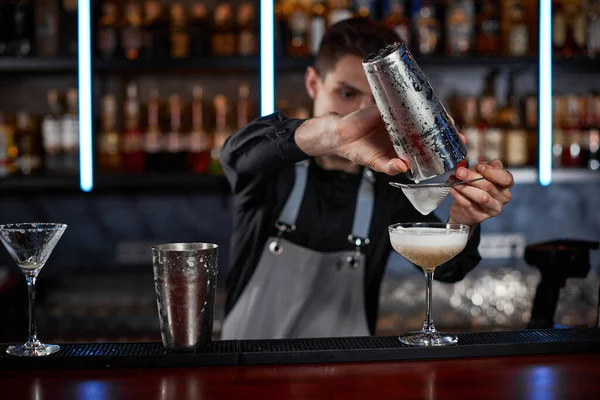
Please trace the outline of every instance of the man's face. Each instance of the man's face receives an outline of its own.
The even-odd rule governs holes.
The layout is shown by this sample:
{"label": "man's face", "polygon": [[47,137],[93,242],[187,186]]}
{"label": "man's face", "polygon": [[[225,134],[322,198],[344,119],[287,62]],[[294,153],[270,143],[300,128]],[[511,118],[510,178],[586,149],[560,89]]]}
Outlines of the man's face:
{"label": "man's face", "polygon": [[332,112],[342,115],[346,115],[359,109],[368,107],[375,104],[369,85],[362,66],[362,61],[360,57],[348,54],[339,59],[334,69],[330,71],[324,76],[319,76],[314,68],[309,68],[306,75],[306,85],[309,94],[314,101],[313,114],[315,117],[325,115]]}

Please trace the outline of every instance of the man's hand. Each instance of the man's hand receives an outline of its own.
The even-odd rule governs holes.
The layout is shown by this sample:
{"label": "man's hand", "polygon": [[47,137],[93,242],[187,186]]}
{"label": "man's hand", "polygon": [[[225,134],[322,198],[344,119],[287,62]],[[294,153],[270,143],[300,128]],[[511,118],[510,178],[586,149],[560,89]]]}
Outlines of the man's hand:
{"label": "man's hand", "polygon": [[511,199],[510,189],[514,184],[513,176],[507,170],[503,169],[503,164],[498,160],[494,160],[488,163],[480,163],[475,166],[475,171],[459,167],[455,175],[461,180],[468,180],[482,177],[486,179],[471,183],[453,186],[450,193],[455,200],[451,206],[449,222],[469,225],[473,225],[499,215],[504,207]]}
{"label": "man's hand", "polygon": [[338,155],[377,171],[391,175],[395,175],[408,171],[408,165],[402,160],[398,158],[377,107],[373,106],[368,108],[362,109],[343,117],[338,120],[336,131],[339,141],[336,151]]}
{"label": "man's hand", "polygon": [[[408,164],[397,156],[387,132],[377,106],[371,106],[354,112],[345,116],[332,114],[307,120],[296,130],[295,139],[298,146],[307,154],[314,157],[329,155],[337,155],[359,164],[370,168],[376,171],[390,175],[395,175],[406,172],[410,168]],[[461,135],[462,140],[466,141],[465,137]]]}
{"label": "man's hand", "polygon": [[345,116],[332,114],[307,120],[296,130],[295,139],[298,146],[307,154],[314,157],[329,155],[335,155],[343,157],[358,164],[368,167],[376,171],[391,175],[395,175],[407,171],[408,167],[405,162],[399,159],[394,150],[377,107],[373,106],[361,109]]}

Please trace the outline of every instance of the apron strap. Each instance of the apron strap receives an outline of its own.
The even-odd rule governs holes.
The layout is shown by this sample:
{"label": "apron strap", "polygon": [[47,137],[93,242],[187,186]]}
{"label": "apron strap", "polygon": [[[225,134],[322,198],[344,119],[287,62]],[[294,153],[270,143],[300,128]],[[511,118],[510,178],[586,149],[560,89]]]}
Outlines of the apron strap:
{"label": "apron strap", "polygon": [[303,199],[307,181],[308,169],[305,162],[301,162],[295,164],[295,181],[291,192],[279,217],[278,222],[280,224],[284,224],[289,229],[295,230],[295,225],[300,208]]}
{"label": "apron strap", "polygon": [[368,239],[374,203],[374,184],[375,178],[373,172],[367,168],[363,168],[363,178],[360,185],[358,195],[352,230],[352,236],[355,238]]}
{"label": "apron strap", "polygon": [[[358,267],[358,261],[361,253],[360,248],[365,245],[369,244],[369,234],[373,210],[375,193],[374,188],[375,177],[372,171],[367,168],[363,168],[363,175],[359,189],[353,222],[352,232],[348,237],[349,242],[355,246],[355,255],[348,258],[348,260],[354,267]],[[282,253],[282,249],[279,242],[284,233],[294,231],[297,218],[304,195],[307,182],[308,170],[308,162],[300,162],[295,165],[295,179],[293,188],[285,204],[275,225],[279,231],[276,239],[269,244],[270,251],[277,255]]]}

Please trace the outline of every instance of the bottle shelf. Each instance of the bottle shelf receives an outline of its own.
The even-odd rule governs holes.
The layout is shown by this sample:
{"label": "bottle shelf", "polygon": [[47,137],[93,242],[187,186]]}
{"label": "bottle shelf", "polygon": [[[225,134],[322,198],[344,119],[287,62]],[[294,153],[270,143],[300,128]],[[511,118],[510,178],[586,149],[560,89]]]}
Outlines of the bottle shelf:
{"label": "bottle shelf", "polygon": [[[111,174],[96,174],[93,192],[159,192],[214,193],[229,194],[230,190],[226,179],[222,176],[205,175],[188,173],[158,173],[136,174],[119,173]],[[74,175],[35,175],[33,176],[16,176],[0,178],[0,191],[6,195],[12,193],[34,192],[39,193],[74,192],[80,191],[79,182],[79,177]],[[552,184],[565,184],[600,183],[600,171],[593,171],[581,168],[555,168],[552,174]],[[538,171],[536,167],[510,168],[508,170],[513,174],[516,184],[538,184]]]}
{"label": "bottle shelf", "polygon": [[[450,68],[471,67],[504,68],[513,68],[517,69],[538,67],[538,57],[514,57],[492,56],[477,55],[467,56],[459,56],[455,57],[439,55],[427,56],[420,56],[416,55],[415,58],[420,67],[446,67]],[[276,69],[287,72],[302,71],[308,66],[312,65],[313,57],[306,58],[278,57],[275,62]]]}
{"label": "bottle shelf", "polygon": [[566,71],[573,71],[577,72],[582,71],[596,72],[600,71],[600,57],[594,58],[581,57],[565,58],[553,57],[553,67],[560,70],[561,72]]}
{"label": "bottle shelf", "polygon": [[76,175],[33,175],[29,176],[13,176],[0,178],[0,191],[4,195],[8,195],[12,193],[33,192],[41,193],[58,192],[72,192],[79,191],[79,177]]}
{"label": "bottle shelf", "polygon": [[[552,184],[571,184],[594,183],[600,183],[600,171],[596,171],[580,168],[555,168],[552,172]],[[538,169],[533,167],[518,168],[514,168],[506,167],[512,174],[517,185],[522,184],[536,184],[539,182]]]}
{"label": "bottle shelf", "polygon": [[[163,173],[141,174],[114,173],[116,174],[96,174],[93,192],[157,192],[166,191],[170,192],[223,193],[228,194],[230,189],[224,176],[217,176],[186,173]],[[79,176],[75,175],[34,175],[30,176],[13,176],[0,179],[0,192],[5,194],[31,192],[44,194],[49,193],[76,192],[80,191]]]}
{"label": "bottle shelf", "polygon": [[76,72],[78,68],[78,63],[77,58],[73,57],[48,58],[42,57],[0,57],[0,72],[9,73],[47,73],[51,72],[58,73],[65,73]]}
{"label": "bottle shelf", "polygon": [[94,186],[94,191],[145,192],[159,192],[163,191],[176,192],[182,192],[223,193],[228,194],[230,190],[226,179],[222,176],[187,173],[150,173],[138,174],[118,173],[112,174],[105,173],[96,175]]}
{"label": "bottle shelf", "polygon": [[258,73],[260,66],[260,61],[258,57],[242,57],[234,56],[230,57],[212,56],[198,58],[174,59],[150,60],[141,59],[135,60],[130,60],[123,58],[116,58],[108,60],[98,59],[94,59],[93,64],[93,72],[116,73],[131,73],[150,72],[173,73],[177,72],[206,73],[206,72],[217,73],[245,72]]}

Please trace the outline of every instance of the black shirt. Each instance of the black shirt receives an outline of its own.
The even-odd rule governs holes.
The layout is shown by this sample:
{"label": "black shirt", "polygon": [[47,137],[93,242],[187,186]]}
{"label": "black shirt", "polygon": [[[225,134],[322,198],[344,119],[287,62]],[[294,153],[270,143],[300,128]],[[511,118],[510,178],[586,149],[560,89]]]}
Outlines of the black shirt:
{"label": "black shirt", "polygon": [[[281,113],[275,113],[252,122],[227,140],[221,152],[221,163],[234,194],[234,223],[231,246],[231,265],[226,278],[227,293],[226,314],[230,311],[248,283],[258,263],[267,239],[277,233],[274,225],[292,189],[295,176],[294,163],[310,158],[295,144],[295,131],[304,120],[290,119]],[[303,201],[299,211],[295,231],[284,235],[285,239],[302,246],[321,252],[329,252],[354,249],[347,239],[351,232],[358,191],[362,175],[321,169],[315,162],[311,162]],[[375,198],[369,238],[370,242],[363,250],[366,256],[366,262],[364,294],[367,319],[370,332],[374,335],[377,318],[380,286],[391,247],[388,230],[389,225],[402,222],[427,222],[440,221],[432,214],[424,216],[413,207],[400,190],[389,186],[391,178],[384,174],[375,173]],[[461,279],[481,261],[477,248],[480,238],[478,225],[472,235],[464,251],[452,260],[436,269],[435,279],[446,282],[455,282]],[[395,177],[394,181],[402,181],[403,177]]]}

